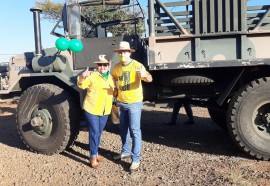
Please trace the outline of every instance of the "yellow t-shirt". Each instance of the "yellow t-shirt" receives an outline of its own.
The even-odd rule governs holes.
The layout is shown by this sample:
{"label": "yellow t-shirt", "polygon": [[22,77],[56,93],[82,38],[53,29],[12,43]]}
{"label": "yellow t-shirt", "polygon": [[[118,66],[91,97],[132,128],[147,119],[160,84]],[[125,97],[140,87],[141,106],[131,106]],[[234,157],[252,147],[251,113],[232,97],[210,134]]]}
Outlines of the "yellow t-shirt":
{"label": "yellow t-shirt", "polygon": [[118,93],[117,100],[124,103],[132,103],[141,102],[143,99],[143,92],[142,87],[141,80],[137,75],[137,74],[136,70],[143,69],[141,70],[146,70],[144,66],[140,63],[134,60],[132,60],[129,64],[125,66],[120,63],[116,64],[112,72],[112,75],[114,78],[118,83]]}

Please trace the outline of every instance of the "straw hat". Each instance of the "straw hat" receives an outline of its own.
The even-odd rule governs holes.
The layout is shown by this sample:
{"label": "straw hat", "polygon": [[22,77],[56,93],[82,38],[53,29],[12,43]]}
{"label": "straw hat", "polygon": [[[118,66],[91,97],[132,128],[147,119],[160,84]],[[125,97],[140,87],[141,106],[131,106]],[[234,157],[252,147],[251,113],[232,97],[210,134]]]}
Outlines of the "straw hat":
{"label": "straw hat", "polygon": [[108,60],[104,57],[107,55],[99,55],[98,59],[99,60],[92,63],[100,64],[104,64],[108,63],[109,64]]}
{"label": "straw hat", "polygon": [[112,51],[117,52],[124,51],[128,51],[132,53],[136,51],[135,50],[130,48],[130,46],[129,42],[123,41],[122,40],[119,44],[119,48]]}

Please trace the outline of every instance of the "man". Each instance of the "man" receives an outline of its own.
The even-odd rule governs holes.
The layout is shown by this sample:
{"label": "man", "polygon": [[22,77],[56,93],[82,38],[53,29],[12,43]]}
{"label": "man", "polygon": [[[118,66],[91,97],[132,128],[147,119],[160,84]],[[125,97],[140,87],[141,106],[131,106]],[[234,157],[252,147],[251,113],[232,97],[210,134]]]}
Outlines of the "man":
{"label": "man", "polygon": [[[116,64],[111,74],[118,83],[118,89],[117,102],[120,109],[120,126],[119,124],[121,138],[122,142],[122,150],[121,154],[114,157],[115,160],[119,160],[125,158],[132,157],[132,162],[130,168],[131,172],[138,169],[140,165],[140,156],[142,145],[142,141],[140,125],[143,95],[141,80],[148,82],[152,82],[152,76],[148,73],[143,65],[135,60],[130,58],[131,53],[135,52],[135,50],[131,49],[129,43],[125,41],[121,41],[119,45],[119,49],[113,51],[118,53],[118,57],[120,62]],[[132,148],[130,151],[130,135],[132,138]]]}
{"label": "man", "polygon": [[168,123],[166,124],[172,126],[172,125],[176,125],[177,116],[178,116],[181,106],[183,105],[185,110],[188,117],[188,121],[185,122],[185,124],[194,124],[193,112],[192,111],[190,104],[185,100],[179,99],[178,101],[174,103],[173,111],[171,119],[172,120]]}

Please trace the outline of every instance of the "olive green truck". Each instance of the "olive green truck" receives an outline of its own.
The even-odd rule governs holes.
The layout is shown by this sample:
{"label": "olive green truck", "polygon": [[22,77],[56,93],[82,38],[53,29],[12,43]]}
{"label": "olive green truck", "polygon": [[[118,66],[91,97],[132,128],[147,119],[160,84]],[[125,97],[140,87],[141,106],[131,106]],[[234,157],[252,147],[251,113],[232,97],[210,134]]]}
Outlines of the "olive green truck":
{"label": "olive green truck", "polygon": [[162,103],[173,101],[177,99],[188,99],[192,104],[207,107],[212,120],[220,126],[228,130],[232,139],[240,149],[257,159],[270,160],[270,54],[269,50],[270,36],[270,5],[255,5],[246,0],[188,0],[169,2],[158,0],[148,0],[148,11],[145,23],[148,35],[143,38],[139,34],[113,35],[108,29],[122,23],[138,26],[138,22],[145,16],[136,17],[124,20],[115,20],[100,22],[91,19],[82,11],[84,7],[99,5],[114,5],[114,7],[137,6],[142,7],[137,3],[130,5],[129,0],[89,0],[65,4],[63,8],[62,17],[52,31],[53,35],[70,39],[80,39],[84,45],[83,52],[75,53],[69,50],[59,51],[55,48],[42,48],[40,29],[40,9],[32,7],[35,35],[35,51],[25,53],[11,57],[8,64],[0,67],[0,95],[2,100],[16,95],[20,97],[17,110],[17,123],[19,134],[26,145],[31,151],[46,154],[52,154],[59,153],[70,147],[76,138],[83,118],[81,106],[85,93],[76,87],[76,77],[86,68],[94,69],[92,62],[96,60],[99,54],[105,54],[113,63],[117,63],[117,55],[112,52],[120,41],[128,41],[136,52],[132,54],[133,58],[143,63],[153,76],[154,81],[149,84],[144,84],[144,100]]}

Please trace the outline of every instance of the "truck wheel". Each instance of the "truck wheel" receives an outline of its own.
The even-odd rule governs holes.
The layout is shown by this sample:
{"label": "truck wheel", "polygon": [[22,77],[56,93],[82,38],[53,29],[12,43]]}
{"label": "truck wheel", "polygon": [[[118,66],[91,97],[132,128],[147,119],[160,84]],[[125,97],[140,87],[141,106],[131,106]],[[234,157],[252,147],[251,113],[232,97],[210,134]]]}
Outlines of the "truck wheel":
{"label": "truck wheel", "polygon": [[166,72],[163,76],[159,77],[161,83],[165,85],[176,85],[195,84],[201,84],[206,85],[213,84],[214,82],[214,80],[211,76],[213,75],[210,73],[206,74],[201,72]]}
{"label": "truck wheel", "polygon": [[178,77],[171,79],[171,83],[172,85],[187,84],[210,84],[214,83],[214,80],[211,79],[207,77],[192,75],[188,75],[190,76],[184,76]]}
{"label": "truck wheel", "polygon": [[253,81],[249,84],[243,87],[233,98],[230,103],[228,111],[228,128],[232,138],[241,149],[245,152],[258,159],[269,160],[270,158],[270,93],[270,78],[268,77]]}
{"label": "truck wheel", "polygon": [[220,128],[227,129],[227,119],[226,110],[223,109],[217,106],[215,107],[210,106],[208,107],[207,107],[209,114],[211,118]]}
{"label": "truck wheel", "polygon": [[227,113],[229,102],[229,98],[225,100],[221,107],[216,103],[216,99],[218,98],[210,98],[209,102],[208,100],[208,104],[207,108],[210,116],[213,121],[220,127],[227,130]]}
{"label": "truck wheel", "polygon": [[[21,97],[18,104],[17,113],[17,127],[23,141],[30,150],[34,152],[39,153],[50,155],[62,152],[66,148],[72,145],[78,133],[78,129],[79,121],[75,118],[80,118],[79,112],[77,107],[69,94],[68,94],[61,88],[57,86],[50,84],[41,84],[30,87],[26,90]],[[78,114],[78,116],[74,118],[74,114]]]}

